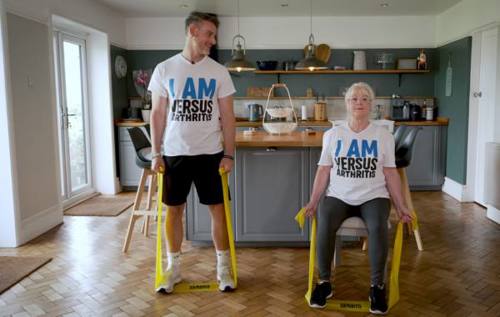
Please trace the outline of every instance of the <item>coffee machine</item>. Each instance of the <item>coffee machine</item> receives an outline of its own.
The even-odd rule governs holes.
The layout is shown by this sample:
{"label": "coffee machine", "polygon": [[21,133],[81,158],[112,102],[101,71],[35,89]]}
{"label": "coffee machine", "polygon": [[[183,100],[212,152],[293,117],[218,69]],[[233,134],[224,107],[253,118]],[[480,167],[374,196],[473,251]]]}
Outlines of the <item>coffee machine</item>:
{"label": "coffee machine", "polygon": [[393,94],[391,99],[390,106],[390,115],[391,119],[396,121],[401,120],[408,120],[409,118],[409,105],[407,101],[402,100],[400,96],[395,94]]}

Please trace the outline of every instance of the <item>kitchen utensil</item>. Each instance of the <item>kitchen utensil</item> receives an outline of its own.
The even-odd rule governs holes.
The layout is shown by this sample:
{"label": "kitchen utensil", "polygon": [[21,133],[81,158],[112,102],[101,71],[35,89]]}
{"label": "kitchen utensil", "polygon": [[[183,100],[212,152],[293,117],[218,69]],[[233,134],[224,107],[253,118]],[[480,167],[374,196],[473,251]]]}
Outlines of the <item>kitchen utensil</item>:
{"label": "kitchen utensil", "polygon": [[[312,45],[314,46],[315,54],[316,58],[324,62],[324,63],[328,63],[329,60],[331,55],[331,48],[326,44],[321,44],[317,45]],[[304,47],[304,56],[306,56],[308,49],[309,44]]]}
{"label": "kitchen utensil", "polygon": [[366,70],[366,55],[364,51],[353,51],[354,56],[353,67],[354,70]]}
{"label": "kitchen utensil", "polygon": [[320,60],[327,64],[329,60],[331,55],[331,51],[330,47],[326,44],[319,44],[316,49],[316,57]]}
{"label": "kitchen utensil", "polygon": [[294,70],[297,63],[297,61],[289,60],[290,61],[285,61],[281,64],[283,65],[283,70],[287,71]]}
{"label": "kitchen utensil", "polygon": [[[273,134],[286,134],[291,132],[296,129],[297,125],[297,117],[295,111],[294,111],[290,93],[286,84],[281,83],[277,83],[272,85],[267,99],[264,114],[263,123],[263,127],[268,133]],[[281,88],[285,89],[288,95],[289,103],[284,105],[280,104],[276,104],[270,105],[271,101],[271,97],[272,93],[275,88]],[[274,99],[273,102],[277,102]]]}
{"label": "kitchen utensil", "polygon": [[259,104],[248,104],[247,107],[248,105],[249,116],[248,121],[255,122],[260,120],[263,114],[263,106]]}
{"label": "kitchen utensil", "polygon": [[269,60],[267,61],[258,61],[256,62],[259,69],[260,70],[276,70],[278,63],[278,61],[274,60]]}
{"label": "kitchen utensil", "polygon": [[314,119],[317,121],[324,121],[327,119],[326,112],[326,102],[318,102],[314,104]]}

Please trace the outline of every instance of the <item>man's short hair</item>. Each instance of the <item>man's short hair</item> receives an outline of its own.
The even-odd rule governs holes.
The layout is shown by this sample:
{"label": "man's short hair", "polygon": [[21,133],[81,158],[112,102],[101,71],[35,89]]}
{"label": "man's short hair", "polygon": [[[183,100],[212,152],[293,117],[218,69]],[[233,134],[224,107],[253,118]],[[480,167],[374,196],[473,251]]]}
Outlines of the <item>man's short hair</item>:
{"label": "man's short hair", "polygon": [[219,21],[217,15],[212,13],[194,11],[189,14],[185,21],[185,26],[186,32],[190,25],[194,23],[198,23],[203,21],[207,21],[212,22],[218,29],[219,25]]}

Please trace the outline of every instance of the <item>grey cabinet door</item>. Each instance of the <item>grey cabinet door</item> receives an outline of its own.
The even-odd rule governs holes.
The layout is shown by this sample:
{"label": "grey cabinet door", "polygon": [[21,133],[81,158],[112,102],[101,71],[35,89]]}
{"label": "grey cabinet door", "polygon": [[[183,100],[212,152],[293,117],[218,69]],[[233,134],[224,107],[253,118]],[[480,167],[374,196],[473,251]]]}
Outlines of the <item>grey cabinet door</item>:
{"label": "grey cabinet door", "polygon": [[[119,143],[119,153],[120,175],[120,182],[122,186],[131,187],[137,187],[139,183],[142,172],[141,168],[137,166],[136,161],[136,153],[129,134],[126,127],[121,127],[118,129]],[[147,132],[142,128],[145,132],[147,136]]]}
{"label": "grey cabinet door", "polygon": [[417,136],[414,146],[414,150],[412,160],[410,165],[406,170],[410,187],[413,190],[439,190],[444,182],[446,141],[446,127],[440,126],[423,126]]}
{"label": "grey cabinet door", "polygon": [[137,166],[135,161],[136,155],[132,142],[128,133],[127,128],[121,126],[118,131],[119,135],[119,153],[120,175],[120,182],[122,186],[138,186],[140,178],[142,173],[142,169]]}
{"label": "grey cabinet door", "polygon": [[[196,241],[212,241],[211,232],[211,218],[208,206],[200,203],[194,184],[193,184],[189,195],[187,199],[186,216],[186,236],[187,240]],[[228,178],[231,198],[234,197],[234,169],[233,172],[229,174]],[[232,198],[231,204],[233,230],[234,232],[235,220],[235,209],[233,199]]]}
{"label": "grey cabinet door", "polygon": [[237,183],[236,202],[236,241],[308,241],[308,227],[301,231],[293,217],[307,201],[309,189],[308,155],[309,149],[305,148],[243,148],[236,151],[236,179]]}

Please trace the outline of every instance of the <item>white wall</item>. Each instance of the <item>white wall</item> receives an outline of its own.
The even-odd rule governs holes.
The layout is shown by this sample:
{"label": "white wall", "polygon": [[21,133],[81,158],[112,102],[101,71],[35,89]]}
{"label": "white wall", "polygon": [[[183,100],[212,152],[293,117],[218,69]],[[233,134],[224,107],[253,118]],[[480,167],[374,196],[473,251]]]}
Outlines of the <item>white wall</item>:
{"label": "white wall", "polygon": [[[313,17],[313,32],[316,43],[325,43],[334,48],[400,48],[435,47],[435,16],[406,16],[404,17]],[[247,48],[254,49],[295,49],[304,47],[307,43],[310,32],[308,17],[245,17],[240,19],[240,32],[246,39]],[[126,41],[128,49],[181,49],[184,45],[184,18],[127,18],[126,23]],[[219,32],[219,48],[226,49],[231,48],[232,37],[236,34],[236,18],[222,17]]]}
{"label": "white wall", "polygon": [[[92,75],[96,78],[94,87],[88,87],[92,97],[92,107],[104,115],[99,124],[104,129],[93,134],[99,149],[93,151],[94,161],[99,160],[102,167],[96,171],[100,174],[95,179],[97,189],[104,193],[114,193],[118,190],[114,154],[110,79],[109,32],[115,45],[125,46],[124,20],[114,12],[89,0],[0,0],[3,10],[12,13],[8,15],[6,31],[2,29],[2,35],[8,35],[8,39],[2,41],[1,60],[5,61],[7,70],[0,66],[0,77],[7,75],[0,91],[0,123],[2,127],[0,143],[3,147],[0,174],[2,180],[0,200],[0,247],[15,247],[28,241],[62,222],[63,216],[60,196],[59,171],[57,147],[57,132],[56,107],[54,95],[54,79],[51,46],[52,17],[54,13],[67,17],[74,21],[82,21],[85,26],[93,26],[89,41],[91,49]],[[9,74],[8,68],[16,71]],[[92,37],[93,33],[101,36]],[[9,101],[9,90],[12,96]],[[5,17],[2,22],[5,27]],[[101,32],[95,29],[106,30]],[[109,142],[103,147],[105,141]]]}
{"label": "white wall", "polygon": [[436,41],[438,47],[448,43],[470,35],[473,30],[494,22],[500,22],[500,0],[463,0],[436,17]]}
{"label": "white wall", "polygon": [[0,148],[3,150],[0,156],[0,191],[0,247],[13,247],[18,245],[18,238],[17,234],[20,221],[19,221],[17,193],[16,170],[16,163],[13,159],[15,156],[15,152],[12,113],[12,104],[10,100],[10,89],[9,56],[8,51],[4,49],[7,45],[6,17],[2,0],[0,2],[0,127]]}
{"label": "white wall", "polygon": [[[500,40],[498,40],[497,45],[497,60],[496,67],[497,65],[496,76],[497,79],[496,84],[496,90],[495,88],[496,94],[495,105],[494,110],[495,108],[494,121],[496,123],[500,122]],[[500,126],[499,124],[495,124],[494,138],[494,142],[500,143]],[[499,35],[500,33],[500,26],[497,27],[498,33]]]}
{"label": "white wall", "polygon": [[56,112],[52,100],[52,73],[51,68],[49,27],[47,25],[11,14],[7,14],[8,45],[11,89],[12,95],[12,114],[13,136],[15,151],[13,158],[16,164],[17,184],[17,191],[19,206],[18,215],[22,223],[18,235],[20,244],[31,239],[62,222],[62,209],[60,203],[60,186],[58,180],[59,175],[56,136]]}
{"label": "white wall", "polygon": [[125,22],[118,12],[112,10],[107,7],[100,4],[96,1],[90,0],[2,0],[6,2],[6,10],[15,14],[47,23],[51,18],[52,13],[72,20],[79,23],[107,33],[111,43],[121,47],[125,47]]}
{"label": "white wall", "polygon": [[94,181],[95,187],[97,191],[103,194],[116,194],[119,190],[119,182],[116,173],[113,116],[111,89],[110,59],[109,42],[106,34],[98,32],[91,32],[87,40],[87,49],[89,88],[89,103],[91,139],[91,151]]}

